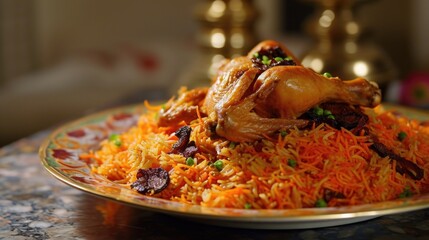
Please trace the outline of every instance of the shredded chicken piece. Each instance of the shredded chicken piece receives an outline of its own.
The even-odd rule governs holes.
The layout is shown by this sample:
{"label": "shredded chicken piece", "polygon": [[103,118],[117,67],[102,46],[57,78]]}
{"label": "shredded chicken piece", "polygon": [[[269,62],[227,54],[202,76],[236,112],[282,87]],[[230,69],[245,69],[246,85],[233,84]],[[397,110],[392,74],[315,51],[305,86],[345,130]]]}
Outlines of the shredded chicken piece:
{"label": "shredded chicken piece", "polygon": [[158,123],[161,126],[173,126],[177,125],[182,121],[188,124],[193,120],[198,117],[197,111],[202,105],[207,93],[207,88],[197,88],[192,90],[180,89],[178,99],[173,102],[170,107],[168,106],[160,112]]}

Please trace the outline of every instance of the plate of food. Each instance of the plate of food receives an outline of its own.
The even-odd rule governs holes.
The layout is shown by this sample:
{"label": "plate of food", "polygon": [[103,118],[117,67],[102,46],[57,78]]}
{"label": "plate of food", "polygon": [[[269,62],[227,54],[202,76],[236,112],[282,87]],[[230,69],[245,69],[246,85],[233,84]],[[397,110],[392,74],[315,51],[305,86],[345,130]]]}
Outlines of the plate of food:
{"label": "plate of food", "polygon": [[381,94],[377,84],[362,78],[344,80],[327,74],[319,74],[301,64],[286,47],[275,41],[263,41],[250,51],[248,55],[223,61],[211,86],[191,89],[181,88],[176,96],[163,103],[144,103],[112,109],[87,116],[64,125],[53,131],[40,148],[39,154],[43,165],[54,177],[84,192],[141,208],[221,226],[268,229],[297,229],[332,226],[362,221],[389,214],[394,214],[429,208],[429,114],[412,109],[381,103]]}

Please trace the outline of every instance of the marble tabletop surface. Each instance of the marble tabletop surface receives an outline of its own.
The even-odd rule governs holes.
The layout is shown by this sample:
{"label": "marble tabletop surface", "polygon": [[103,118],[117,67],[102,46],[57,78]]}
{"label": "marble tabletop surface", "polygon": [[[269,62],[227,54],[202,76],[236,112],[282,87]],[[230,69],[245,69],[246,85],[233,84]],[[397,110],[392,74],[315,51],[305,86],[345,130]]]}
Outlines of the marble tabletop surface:
{"label": "marble tabletop surface", "polygon": [[363,239],[429,239],[429,209],[406,213],[386,216],[358,223],[334,227],[296,230],[263,230],[239,229],[213,226],[135,208],[93,196],[73,188],[59,181],[50,175],[41,165],[38,155],[38,147],[51,131],[47,130],[12,143],[0,149],[0,239],[230,239]]}

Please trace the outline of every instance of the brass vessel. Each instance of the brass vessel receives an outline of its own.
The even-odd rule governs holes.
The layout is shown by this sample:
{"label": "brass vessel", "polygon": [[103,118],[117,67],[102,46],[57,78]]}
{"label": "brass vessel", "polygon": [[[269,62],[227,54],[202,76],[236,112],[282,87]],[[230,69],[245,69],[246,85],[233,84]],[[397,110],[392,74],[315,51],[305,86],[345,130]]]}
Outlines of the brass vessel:
{"label": "brass vessel", "polygon": [[181,78],[180,84],[189,87],[187,88],[209,85],[221,61],[226,58],[232,58],[237,56],[244,55],[257,43],[257,39],[254,27],[258,16],[258,12],[252,0],[206,0],[198,5],[196,9],[196,20],[198,21],[200,28],[197,35],[198,53],[193,62],[190,69]]}
{"label": "brass vessel", "polygon": [[328,72],[343,79],[351,79],[357,77],[363,77],[378,83],[384,93],[389,83],[396,79],[397,74],[391,60],[383,53],[381,49],[368,39],[362,38],[363,29],[354,18],[354,9],[357,3],[364,1],[352,0],[303,0],[317,6],[314,14],[306,25],[306,29],[316,41],[315,46],[305,54],[302,61],[303,65],[311,68],[320,73]]}

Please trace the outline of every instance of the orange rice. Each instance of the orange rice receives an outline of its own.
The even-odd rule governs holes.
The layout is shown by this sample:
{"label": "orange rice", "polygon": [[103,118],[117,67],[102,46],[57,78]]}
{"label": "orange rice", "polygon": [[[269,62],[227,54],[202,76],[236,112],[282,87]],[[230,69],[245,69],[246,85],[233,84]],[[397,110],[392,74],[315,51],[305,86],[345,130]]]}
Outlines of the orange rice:
{"label": "orange rice", "polygon": [[[136,171],[141,168],[161,167],[169,171],[170,183],[166,189],[154,196],[174,201],[211,207],[267,209],[289,209],[315,207],[318,200],[323,199],[326,191],[340,193],[342,197],[334,197],[328,202],[328,206],[356,205],[397,199],[406,190],[416,195],[429,192],[429,127],[424,126],[417,121],[396,116],[393,112],[385,111],[381,108],[365,110],[369,117],[368,127],[371,133],[377,135],[381,142],[398,154],[415,163],[425,171],[424,178],[418,181],[395,171],[396,162],[379,156],[369,148],[371,143],[369,137],[365,135],[357,136],[345,129],[337,130],[323,123],[308,130],[291,129],[286,136],[279,135],[252,143],[232,143],[222,138],[213,139],[206,135],[202,118],[196,119],[191,124],[192,129],[191,140],[195,141],[200,151],[194,156],[195,164],[189,167],[184,156],[169,153],[177,139],[174,133],[175,129],[157,126],[157,113],[159,108],[152,106],[140,119],[137,126],[120,135],[121,143],[119,147],[107,140],[101,143],[101,148],[91,155],[98,162],[93,168],[94,172],[120,184],[129,185],[136,180]],[[220,171],[212,165],[217,160],[223,161],[223,167]],[[397,134],[402,131],[408,136],[402,141],[398,141]]]}

